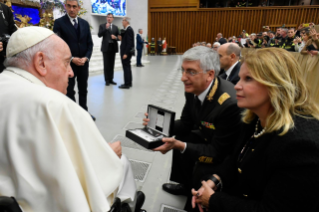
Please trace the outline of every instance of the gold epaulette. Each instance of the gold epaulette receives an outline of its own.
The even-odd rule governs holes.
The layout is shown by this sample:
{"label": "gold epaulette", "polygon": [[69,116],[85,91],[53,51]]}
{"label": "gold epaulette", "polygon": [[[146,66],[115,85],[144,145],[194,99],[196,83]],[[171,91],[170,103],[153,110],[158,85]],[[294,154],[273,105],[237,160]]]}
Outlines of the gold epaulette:
{"label": "gold epaulette", "polygon": [[230,95],[229,94],[225,92],[226,93],[224,93],[219,97],[218,102],[221,106],[226,100],[230,98]]}

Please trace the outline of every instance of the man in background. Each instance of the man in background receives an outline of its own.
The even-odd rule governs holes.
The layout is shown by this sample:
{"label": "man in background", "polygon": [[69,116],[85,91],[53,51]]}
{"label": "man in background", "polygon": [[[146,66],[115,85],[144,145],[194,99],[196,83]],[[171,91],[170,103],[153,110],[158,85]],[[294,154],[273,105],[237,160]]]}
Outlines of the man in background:
{"label": "man in background", "polygon": [[117,83],[113,81],[114,75],[114,71],[115,57],[118,50],[117,36],[119,35],[119,30],[117,26],[112,23],[114,19],[114,17],[112,13],[108,13],[110,14],[107,14],[107,23],[101,24],[99,28],[98,37],[102,37],[102,43],[101,50],[103,54],[104,69],[104,73],[105,85],[108,86],[111,84],[116,85]]}
{"label": "man in background", "polygon": [[136,41],[137,45],[136,47],[137,51],[137,62],[136,66],[139,67],[144,67],[144,66],[141,62],[142,55],[144,43],[148,43],[142,38],[143,31],[144,30],[140,29],[139,28],[138,33],[136,37]]}
{"label": "man in background", "polygon": [[224,44],[228,42],[227,41],[225,38],[224,39],[222,33],[218,33],[217,36],[217,42],[221,43],[219,44],[222,45]]}
{"label": "man in background", "polygon": [[[91,57],[93,48],[92,35],[91,37],[90,27],[87,21],[78,17],[78,13],[81,8],[79,4],[79,0],[66,0],[65,6],[67,13],[66,15],[56,20],[55,21],[53,31],[65,41],[68,45],[71,51],[72,57],[71,62],[71,66],[75,75],[69,79],[69,85],[67,91],[67,96],[75,102],[75,93],[74,89],[75,85],[75,78],[77,78],[78,87],[79,93],[79,103],[82,108],[87,111],[88,109],[87,105],[87,101],[89,69],[89,61]],[[93,120],[96,118],[92,116]]]}
{"label": "man in background", "polygon": [[121,89],[128,89],[133,86],[132,85],[132,79],[131,62],[131,58],[133,54],[134,56],[134,32],[132,28],[129,24],[130,24],[130,19],[129,17],[125,17],[122,21],[123,26],[125,30],[125,31],[120,37],[121,41],[120,51],[122,64],[124,72],[124,84],[118,87]]}
{"label": "man in background", "polygon": [[[7,5],[0,3],[0,36],[2,37],[5,35],[3,34],[12,35],[17,29],[17,27],[15,25],[14,18],[13,14],[11,10]],[[3,63],[5,59],[5,53],[6,49],[5,48],[7,43],[6,38],[3,42],[1,38],[0,43],[0,73],[5,69],[5,65],[4,67]]]}
{"label": "man in background", "polygon": [[241,65],[239,61],[239,59],[241,51],[240,47],[236,44],[232,43],[226,43],[228,44],[221,45],[218,51],[220,62],[220,66],[222,74],[219,76],[225,80],[229,81],[235,85],[236,85],[240,78],[239,78],[238,74],[240,70]]}

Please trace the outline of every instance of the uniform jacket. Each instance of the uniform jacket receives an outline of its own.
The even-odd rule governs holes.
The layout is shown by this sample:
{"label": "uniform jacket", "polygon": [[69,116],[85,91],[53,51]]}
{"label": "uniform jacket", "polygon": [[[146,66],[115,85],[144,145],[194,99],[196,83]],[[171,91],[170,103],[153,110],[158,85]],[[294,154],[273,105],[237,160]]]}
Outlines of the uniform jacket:
{"label": "uniform jacket", "polygon": [[196,161],[213,164],[221,162],[232,149],[237,139],[236,139],[239,133],[240,115],[241,110],[237,106],[236,94],[233,84],[218,77],[215,79],[213,84],[204,101],[199,114],[196,112],[194,94],[190,93],[185,93],[186,102],[182,112],[181,119],[176,121],[174,127],[176,135],[181,135],[189,133],[192,130],[199,130],[203,139],[208,142],[204,144],[187,143],[187,147],[184,154]]}
{"label": "uniform jacket", "polygon": [[139,50],[143,49],[144,41],[139,33],[138,35],[137,33],[136,38],[136,42],[137,40],[136,45],[137,43],[136,49]]}
{"label": "uniform jacket", "polygon": [[124,33],[122,35],[122,40],[120,48],[121,50],[121,55],[125,55],[124,54],[128,55],[133,53],[134,55],[134,51],[131,50],[134,50],[134,32],[131,26],[128,26]]}
{"label": "uniform jacket", "polygon": [[283,44],[282,48],[288,50],[286,51],[295,52],[295,43],[294,45],[293,41],[295,38],[295,36],[291,38],[287,37],[287,38]]}
{"label": "uniform jacket", "polygon": [[86,57],[90,59],[92,54],[93,46],[92,38],[89,25],[88,22],[78,17],[78,24],[80,32],[78,37],[76,29],[74,27],[70,21],[70,20],[67,14],[56,20],[55,21],[53,31],[59,35],[68,45],[71,51],[72,57]]}
{"label": "uniform jacket", "polygon": [[4,4],[2,3],[0,3],[0,10],[2,10],[6,20],[8,23],[8,25],[6,25],[3,19],[2,14],[0,14],[1,15],[0,20],[0,36],[4,35],[2,34],[7,34],[11,35],[18,29],[15,27],[14,16],[10,8]]}
{"label": "uniform jacket", "polygon": [[117,39],[112,39],[111,36],[112,34],[116,36],[116,38],[119,34],[119,30],[117,26],[113,24],[112,25],[112,29],[106,29],[106,23],[102,24],[99,27],[98,37],[103,37],[102,41],[101,50],[103,52],[107,52],[110,41],[111,40],[116,44],[115,47],[115,52],[118,52],[118,46]]}
{"label": "uniform jacket", "polygon": [[[263,135],[257,139],[253,138],[250,146],[246,148],[246,153],[242,160],[238,161],[239,154],[255,130],[256,120],[249,125],[245,124],[241,130],[242,134],[239,140],[239,145],[233,156],[225,160],[224,164],[220,165],[219,170],[214,172],[221,177],[224,187],[224,192],[217,192],[211,196],[209,204],[210,211],[219,212],[250,212],[254,211],[263,212],[277,212],[300,211],[315,212],[319,211],[319,205],[318,201],[319,193],[319,130],[319,121],[314,119],[307,119],[299,117],[294,117],[295,127],[283,136],[279,136],[277,132]],[[259,133],[262,128],[259,126]]]}

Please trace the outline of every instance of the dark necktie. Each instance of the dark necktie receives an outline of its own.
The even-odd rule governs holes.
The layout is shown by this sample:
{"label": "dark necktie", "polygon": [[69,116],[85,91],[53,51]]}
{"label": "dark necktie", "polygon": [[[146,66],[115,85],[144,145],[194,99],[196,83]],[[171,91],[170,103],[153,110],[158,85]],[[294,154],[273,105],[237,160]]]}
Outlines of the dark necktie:
{"label": "dark necktie", "polygon": [[221,76],[222,79],[226,80],[227,78],[227,74],[225,73],[224,72]]}
{"label": "dark necktie", "polygon": [[74,24],[74,28],[77,29],[78,28],[78,24],[76,20],[77,19],[73,19]]}
{"label": "dark necktie", "polygon": [[201,106],[201,102],[198,97],[199,96],[195,96],[195,109],[198,115],[200,114],[200,110],[202,105]]}

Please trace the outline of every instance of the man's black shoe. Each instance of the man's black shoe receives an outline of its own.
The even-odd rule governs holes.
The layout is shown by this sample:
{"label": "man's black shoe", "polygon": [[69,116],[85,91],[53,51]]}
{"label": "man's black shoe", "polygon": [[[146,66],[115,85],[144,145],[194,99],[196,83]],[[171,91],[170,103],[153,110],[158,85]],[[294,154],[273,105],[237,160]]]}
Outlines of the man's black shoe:
{"label": "man's black shoe", "polygon": [[107,86],[111,85],[110,84],[110,82],[108,81],[104,84]]}
{"label": "man's black shoe", "polygon": [[113,81],[111,81],[110,84],[117,85],[117,83]]}
{"label": "man's black shoe", "polygon": [[145,200],[145,196],[143,192],[142,191],[138,191],[136,194],[136,199],[135,212],[139,212],[144,211],[146,210],[141,209],[143,205]]}
{"label": "man's black shoe", "polygon": [[123,84],[120,86],[118,87],[121,89],[129,89],[131,86]]}
{"label": "man's black shoe", "polygon": [[164,191],[165,191],[171,194],[176,195],[187,195],[187,191],[184,185],[182,184],[165,183],[162,187]]}

